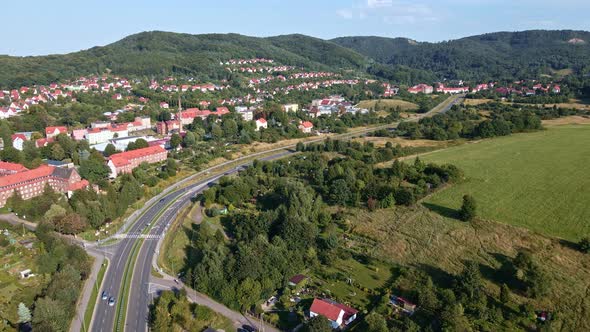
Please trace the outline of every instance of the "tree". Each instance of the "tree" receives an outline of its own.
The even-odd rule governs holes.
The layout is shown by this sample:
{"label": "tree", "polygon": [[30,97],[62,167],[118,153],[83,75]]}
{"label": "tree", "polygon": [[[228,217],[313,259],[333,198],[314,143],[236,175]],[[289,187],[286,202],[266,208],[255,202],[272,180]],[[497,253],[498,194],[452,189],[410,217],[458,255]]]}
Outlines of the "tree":
{"label": "tree", "polygon": [[193,147],[196,143],[196,138],[194,134],[195,133],[189,132],[186,133],[184,139],[183,138],[183,143],[184,147]]}
{"label": "tree", "polygon": [[373,312],[371,313],[365,317],[365,324],[366,322],[368,328],[367,329],[368,332],[388,332],[387,323],[384,317],[377,313]]}
{"label": "tree", "polygon": [[62,147],[58,144],[53,144],[52,148],[51,149],[51,155],[52,159],[57,160],[61,160],[65,159],[65,152]]}
{"label": "tree", "polygon": [[590,253],[590,237],[585,237],[581,239],[579,243],[579,250],[585,253]]}
{"label": "tree", "polygon": [[321,315],[319,315],[312,318],[306,322],[302,329],[303,332],[331,332],[332,330],[331,324],[329,320],[325,317]]}
{"label": "tree", "polygon": [[506,305],[507,304],[511,301],[511,292],[508,286],[504,283],[505,284],[502,284],[500,291],[500,301],[504,304]]}
{"label": "tree", "polygon": [[53,220],[53,223],[56,231],[63,234],[77,234],[85,230],[87,226],[86,222],[81,218],[81,216],[75,213],[69,213],[64,216]]}
{"label": "tree", "polygon": [[464,221],[471,221],[476,215],[476,202],[474,198],[470,195],[464,195],[463,198],[463,202],[461,208],[459,212],[460,219]]}
{"label": "tree", "polygon": [[62,302],[46,297],[43,298],[39,298],[35,303],[35,307],[33,315],[33,324],[34,330],[43,331],[66,331],[70,321]]}
{"label": "tree", "polygon": [[109,143],[105,148],[105,149],[103,153],[106,156],[104,157],[108,157],[118,152],[117,151],[116,147],[113,144]]}
{"label": "tree", "polygon": [[31,315],[30,309],[23,303],[21,301],[18,306],[18,315],[19,319],[18,322],[21,323],[25,323],[30,322],[32,318]]}
{"label": "tree", "polygon": [[181,145],[182,139],[178,133],[173,133],[170,139],[170,145],[173,149],[177,149],[176,148]]}

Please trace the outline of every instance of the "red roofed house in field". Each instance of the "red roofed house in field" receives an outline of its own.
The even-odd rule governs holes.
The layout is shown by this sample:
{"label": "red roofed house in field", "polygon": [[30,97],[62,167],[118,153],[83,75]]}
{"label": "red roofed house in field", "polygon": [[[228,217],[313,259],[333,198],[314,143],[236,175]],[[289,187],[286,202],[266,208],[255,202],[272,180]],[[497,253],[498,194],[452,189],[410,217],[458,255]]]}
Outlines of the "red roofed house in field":
{"label": "red roofed house in field", "polygon": [[69,197],[73,191],[85,188],[89,185],[88,181],[81,179],[75,168],[63,168],[47,165],[43,165],[35,169],[18,172],[13,174],[0,177],[0,207],[4,206],[8,198],[16,192],[25,200],[38,196],[43,194],[46,185],[49,185],[55,192],[66,193]]}
{"label": "red roofed house in field", "polygon": [[27,168],[20,164],[0,161],[0,176],[3,176],[15,174],[21,172],[28,171],[28,169]]}
{"label": "red roofed house in field", "polygon": [[159,145],[158,145],[145,148],[114,154],[109,157],[108,166],[111,170],[110,175],[111,178],[115,178],[120,174],[127,173],[131,173],[133,169],[139,166],[143,162],[150,163],[156,163],[161,162],[167,159],[167,151]]}
{"label": "red roofed house in field", "polygon": [[352,308],[342,304],[326,299],[319,299],[315,298],[309,310],[309,314],[310,318],[317,317],[315,316],[321,315],[327,318],[330,322],[333,328],[335,329],[349,324],[356,319],[358,311]]}
{"label": "red roofed house in field", "polygon": [[313,129],[313,125],[311,122],[307,121],[303,121],[298,127],[303,133],[311,133],[312,129]]}
{"label": "red roofed house in field", "polygon": [[555,85],[552,90],[553,93],[558,94],[561,92],[560,86],[559,85]]}
{"label": "red roofed house in field", "polygon": [[58,126],[52,127],[54,126],[50,127],[46,127],[45,132],[47,138],[52,138],[62,133],[67,134],[67,128],[64,126]]}

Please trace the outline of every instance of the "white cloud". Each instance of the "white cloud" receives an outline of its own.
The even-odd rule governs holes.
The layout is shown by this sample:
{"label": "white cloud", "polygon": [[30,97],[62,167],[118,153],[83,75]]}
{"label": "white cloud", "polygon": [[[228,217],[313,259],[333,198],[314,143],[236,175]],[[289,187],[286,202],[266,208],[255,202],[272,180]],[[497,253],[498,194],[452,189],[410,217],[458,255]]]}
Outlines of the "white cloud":
{"label": "white cloud", "polygon": [[426,22],[434,22],[440,20],[440,14],[435,12],[427,3],[417,2],[420,0],[359,0],[352,7],[338,10],[337,13],[340,17],[348,19],[359,19],[372,18],[381,20],[384,24],[416,24]]}
{"label": "white cloud", "polygon": [[372,9],[375,8],[391,7],[393,4],[392,0],[367,0],[367,7]]}
{"label": "white cloud", "polygon": [[352,10],[350,9],[341,9],[336,11],[337,15],[343,18],[348,19],[352,19],[354,14]]}

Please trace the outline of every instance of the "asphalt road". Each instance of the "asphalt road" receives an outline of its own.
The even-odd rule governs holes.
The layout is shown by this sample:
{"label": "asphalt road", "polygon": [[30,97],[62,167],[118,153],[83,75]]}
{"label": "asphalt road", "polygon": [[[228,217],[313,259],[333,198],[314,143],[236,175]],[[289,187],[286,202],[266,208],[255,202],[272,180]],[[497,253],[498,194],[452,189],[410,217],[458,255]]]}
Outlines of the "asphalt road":
{"label": "asphalt road", "polygon": [[[126,321],[124,325],[126,331],[147,331],[149,305],[152,300],[149,290],[151,271],[151,262],[156,249],[157,239],[165,234],[167,227],[174,219],[178,211],[197,193],[204,189],[207,184],[218,179],[223,175],[237,173],[237,167],[225,173],[214,176],[179,190],[169,192],[156,202],[129,227],[123,239],[111,246],[106,246],[101,250],[108,251],[111,260],[103,282],[103,287],[99,292],[99,302],[95,308],[94,316],[92,322],[91,331],[113,331],[117,305],[110,307],[105,300],[100,300],[100,293],[106,291],[109,297],[113,296],[118,302],[127,261],[130,257],[133,245],[139,240],[139,236],[148,224],[153,222],[152,228],[149,232],[150,237],[145,238],[134,265],[131,285],[127,307]],[[264,160],[278,159],[294,152],[284,150],[273,155],[259,159]],[[454,100],[440,112],[446,112],[462,98],[456,96]],[[432,111],[422,115],[422,117],[432,115]],[[248,165],[251,161],[245,161],[241,165]],[[161,211],[162,213],[155,222],[154,219]],[[369,132],[379,128],[374,128],[365,130]],[[398,124],[391,124],[392,128]]]}

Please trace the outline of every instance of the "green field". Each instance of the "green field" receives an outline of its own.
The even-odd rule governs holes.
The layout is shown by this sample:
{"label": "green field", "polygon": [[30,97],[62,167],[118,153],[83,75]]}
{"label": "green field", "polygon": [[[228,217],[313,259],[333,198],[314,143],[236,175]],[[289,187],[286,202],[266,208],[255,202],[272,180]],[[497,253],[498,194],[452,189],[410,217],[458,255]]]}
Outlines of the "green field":
{"label": "green field", "polygon": [[433,195],[426,200],[426,204],[436,212],[449,213],[460,207],[462,194],[471,194],[477,199],[479,216],[483,218],[529,228],[540,233],[575,241],[590,234],[590,175],[588,171],[590,163],[590,126],[571,125],[553,127],[541,132],[513,135],[455,147],[425,155],[422,159],[428,162],[445,162],[455,164],[465,172],[466,180],[462,183],[452,186]]}

